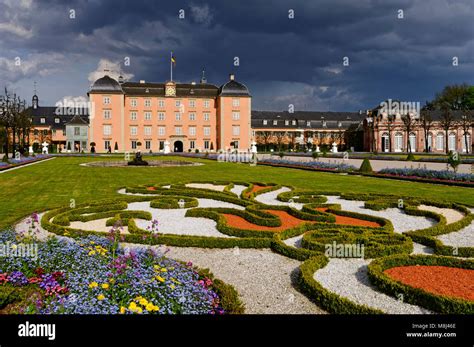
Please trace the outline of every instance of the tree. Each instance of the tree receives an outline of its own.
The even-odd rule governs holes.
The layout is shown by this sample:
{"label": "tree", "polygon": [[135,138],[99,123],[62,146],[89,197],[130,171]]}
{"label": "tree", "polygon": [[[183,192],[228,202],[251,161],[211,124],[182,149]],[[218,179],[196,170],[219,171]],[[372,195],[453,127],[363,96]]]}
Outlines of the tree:
{"label": "tree", "polygon": [[428,109],[422,109],[420,113],[419,125],[420,125],[423,130],[424,140],[425,146],[424,151],[427,152],[430,150],[428,142],[429,133],[433,125],[433,120],[431,114]]}
{"label": "tree", "polygon": [[287,133],[283,131],[278,131],[280,132],[275,132],[276,141],[278,146],[278,150],[280,153],[281,149],[281,146],[285,137],[287,136]]}
{"label": "tree", "polygon": [[469,130],[472,128],[474,120],[473,115],[473,111],[472,111],[465,109],[462,114],[461,119],[459,123],[463,131],[463,135],[464,143],[466,149],[466,153],[467,155],[470,151],[471,144],[469,143],[468,138]]}
{"label": "tree", "polygon": [[18,133],[17,131],[20,125],[20,119],[25,112],[26,108],[26,102],[20,99],[20,97],[15,94],[11,95],[5,87],[5,94],[0,97],[0,124],[5,130],[5,137],[4,144],[6,157],[8,158],[9,146],[9,134],[11,129],[13,152],[15,152],[16,136],[17,138]]}
{"label": "tree", "polygon": [[258,140],[259,144],[263,144],[266,152],[268,149],[268,145],[272,136],[272,132],[270,131],[262,131],[257,133],[257,142]]}
{"label": "tree", "polygon": [[[392,139],[393,125],[395,121],[395,115],[387,115],[387,120],[386,124],[388,135],[389,148],[389,152],[392,152]],[[382,150],[384,150],[383,148]]]}
{"label": "tree", "polygon": [[455,120],[452,111],[449,109],[447,104],[446,103],[442,111],[440,122],[439,122],[442,129],[444,130],[445,134],[445,151],[447,155],[449,152],[449,148],[448,144],[449,138],[449,130],[453,129],[455,125]]}
{"label": "tree", "polygon": [[437,93],[433,102],[436,108],[442,110],[446,108],[453,110],[460,110],[466,107],[470,94],[470,90],[468,84],[461,84],[459,85],[449,85],[445,87],[441,93]]}
{"label": "tree", "polygon": [[412,151],[410,139],[410,134],[415,128],[417,124],[416,120],[413,116],[408,113],[407,114],[401,116],[402,124],[402,128],[405,133],[406,133],[407,146],[407,150],[410,154]]}

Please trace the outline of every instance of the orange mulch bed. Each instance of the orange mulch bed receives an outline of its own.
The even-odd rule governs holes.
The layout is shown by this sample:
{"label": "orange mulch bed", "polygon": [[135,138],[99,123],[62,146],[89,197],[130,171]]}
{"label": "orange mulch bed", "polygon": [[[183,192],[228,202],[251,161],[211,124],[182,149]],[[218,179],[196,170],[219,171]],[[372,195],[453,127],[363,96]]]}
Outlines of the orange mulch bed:
{"label": "orange mulch bed", "polygon": [[[334,224],[349,225],[355,226],[374,227],[381,227],[378,223],[370,221],[355,218],[351,217],[337,215],[333,214],[334,215],[336,220]],[[317,208],[315,209],[322,212],[326,212],[328,208]]]}
{"label": "orange mulch bed", "polygon": [[146,189],[150,191],[154,191],[157,189],[154,187],[147,187]]}
{"label": "orange mulch bed", "polygon": [[253,185],[252,190],[249,192],[245,193],[245,196],[249,196],[252,193],[254,193],[266,188],[268,188],[268,186]]}
{"label": "orange mulch bed", "polygon": [[313,222],[299,219],[291,215],[284,211],[276,210],[266,210],[266,212],[270,213],[279,217],[282,223],[282,225],[278,227],[272,227],[256,225],[250,222],[239,216],[234,215],[230,214],[223,214],[226,220],[228,226],[241,229],[245,229],[263,231],[268,231],[266,230],[275,231],[282,231],[291,228],[295,227],[303,223],[315,223]]}
{"label": "orange mulch bed", "polygon": [[396,267],[383,271],[391,278],[410,286],[421,289],[434,294],[474,301],[474,270],[455,268],[443,266],[423,266],[408,266]]}

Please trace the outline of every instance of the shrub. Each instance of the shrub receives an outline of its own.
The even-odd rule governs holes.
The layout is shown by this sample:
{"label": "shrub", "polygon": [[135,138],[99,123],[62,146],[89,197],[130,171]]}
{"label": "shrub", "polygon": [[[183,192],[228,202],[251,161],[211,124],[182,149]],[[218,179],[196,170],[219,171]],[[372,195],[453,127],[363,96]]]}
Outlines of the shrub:
{"label": "shrub", "polygon": [[452,167],[454,172],[456,173],[459,165],[460,165],[461,161],[460,156],[457,152],[450,151],[449,153],[448,160],[448,164]]}
{"label": "shrub", "polygon": [[370,160],[368,158],[364,158],[364,159],[359,169],[359,172],[366,173],[372,173],[373,171],[372,166],[371,168]]}
{"label": "shrub", "polygon": [[282,160],[285,154],[284,153],[284,152],[279,152],[279,156]]}
{"label": "shrub", "polygon": [[312,158],[316,160],[319,156],[319,153],[315,151],[313,152],[312,153]]}
{"label": "shrub", "polygon": [[414,154],[410,152],[407,157],[406,160],[407,161],[415,161],[416,159],[414,155],[412,155]]}

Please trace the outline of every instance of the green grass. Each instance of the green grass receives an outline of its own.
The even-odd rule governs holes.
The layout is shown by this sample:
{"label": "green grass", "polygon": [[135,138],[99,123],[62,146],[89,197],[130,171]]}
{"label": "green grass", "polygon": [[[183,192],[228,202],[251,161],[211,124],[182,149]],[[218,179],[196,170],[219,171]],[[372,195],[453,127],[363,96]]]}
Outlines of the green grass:
{"label": "green grass", "polygon": [[96,167],[83,167],[78,164],[90,161],[118,160],[117,158],[59,157],[52,160],[0,174],[0,228],[4,228],[33,212],[69,205],[71,199],[75,199],[76,204],[98,199],[112,198],[117,196],[116,191],[122,187],[143,184],[170,183],[217,180],[232,181],[257,181],[291,185],[299,188],[339,192],[397,194],[450,202],[456,202],[474,206],[474,197],[473,190],[469,188],[427,184],[366,177],[351,176],[263,166],[254,167],[244,164],[221,163],[208,160],[195,160],[206,164],[202,166],[165,168],[147,167],[102,168]]}

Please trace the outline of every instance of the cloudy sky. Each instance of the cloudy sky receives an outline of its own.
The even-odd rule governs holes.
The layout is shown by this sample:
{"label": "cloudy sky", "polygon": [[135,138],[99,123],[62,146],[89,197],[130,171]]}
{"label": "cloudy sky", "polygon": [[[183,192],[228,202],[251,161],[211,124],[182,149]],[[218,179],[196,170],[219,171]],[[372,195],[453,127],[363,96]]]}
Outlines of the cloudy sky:
{"label": "cloudy sky", "polygon": [[[468,0],[227,0],[216,1],[112,0],[79,0],[75,1],[47,0],[0,0],[0,89],[6,86],[31,102],[35,80],[41,105],[53,105],[62,98],[84,97],[95,78],[101,77],[105,67],[130,79],[161,82],[169,79],[169,55],[172,50],[177,60],[173,78],[181,82],[198,81],[204,66],[209,83],[220,85],[226,81],[229,73],[234,72],[237,80],[247,85],[253,96],[253,108],[261,110],[284,110],[293,103],[296,110],[316,110],[355,111],[372,107],[387,98],[425,102],[447,84],[464,83],[474,84],[474,0]],[[234,65],[237,56],[240,66]]]}

